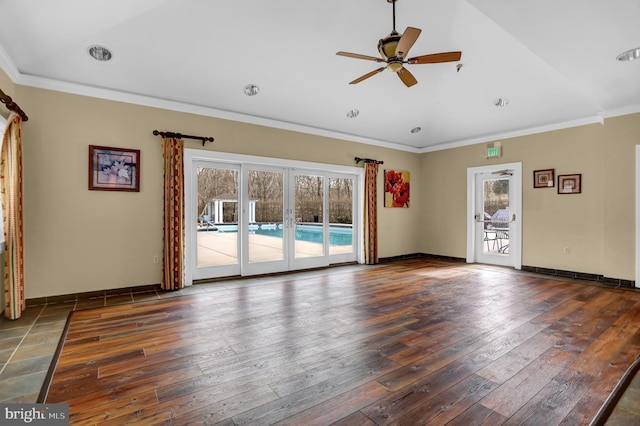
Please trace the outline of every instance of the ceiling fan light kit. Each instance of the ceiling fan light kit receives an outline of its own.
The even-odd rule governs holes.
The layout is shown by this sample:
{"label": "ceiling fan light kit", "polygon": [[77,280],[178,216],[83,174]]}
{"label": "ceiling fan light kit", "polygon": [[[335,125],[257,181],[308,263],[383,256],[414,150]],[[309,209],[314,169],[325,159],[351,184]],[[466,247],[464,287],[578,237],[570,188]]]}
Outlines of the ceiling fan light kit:
{"label": "ceiling fan light kit", "polygon": [[[395,4],[398,0],[387,0],[388,3],[392,3],[393,7],[393,28],[391,33],[378,41],[378,51],[381,57],[376,57],[340,51],[336,55],[354,58],[386,63],[386,65],[368,73],[350,82],[350,84],[356,84],[377,74],[387,69],[396,74],[407,87],[417,84],[417,79],[403,66],[406,64],[424,64],[450,62],[455,62],[461,60],[461,52],[457,51],[423,55],[406,59],[405,58],[408,52],[416,41],[422,31],[418,28],[408,27],[402,35],[396,31],[395,12]],[[459,72],[460,67],[456,68]]]}
{"label": "ceiling fan light kit", "polygon": [[638,48],[632,49],[624,52],[619,55],[615,58],[619,61],[631,61],[640,58],[640,47]]}

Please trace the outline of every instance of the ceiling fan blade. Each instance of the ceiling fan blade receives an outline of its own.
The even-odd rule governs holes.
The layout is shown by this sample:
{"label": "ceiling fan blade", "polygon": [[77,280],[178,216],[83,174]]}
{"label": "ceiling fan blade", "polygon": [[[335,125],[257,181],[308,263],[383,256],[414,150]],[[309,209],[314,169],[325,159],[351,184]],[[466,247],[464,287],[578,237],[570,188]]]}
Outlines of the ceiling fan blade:
{"label": "ceiling fan blade", "polygon": [[407,87],[410,87],[418,83],[417,82],[417,81],[413,74],[409,72],[406,68],[402,67],[399,71],[397,71],[398,76]]}
{"label": "ceiling fan blade", "polygon": [[416,28],[411,27],[407,27],[401,38],[398,43],[396,50],[396,56],[400,58],[404,58],[413,45],[415,43],[421,32],[421,30]]}
{"label": "ceiling fan blade", "polygon": [[381,72],[385,70],[386,67],[382,67],[378,69],[377,69],[362,76],[350,82],[349,84],[356,84]]}
{"label": "ceiling fan blade", "polygon": [[407,63],[412,64],[417,64],[438,63],[459,61],[461,57],[461,51],[456,51],[454,52],[446,52],[434,54],[430,54],[411,58],[407,59]]}
{"label": "ceiling fan blade", "polygon": [[336,53],[336,55],[354,58],[358,59],[362,59],[374,61],[379,62],[385,62],[384,60],[378,57],[376,57],[364,55],[346,52],[340,51]]}

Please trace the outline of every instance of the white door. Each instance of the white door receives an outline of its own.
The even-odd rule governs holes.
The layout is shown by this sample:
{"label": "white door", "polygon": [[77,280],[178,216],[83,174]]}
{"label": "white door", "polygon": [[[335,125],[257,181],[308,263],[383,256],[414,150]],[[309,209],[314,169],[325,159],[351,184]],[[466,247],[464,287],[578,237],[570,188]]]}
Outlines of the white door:
{"label": "white door", "polygon": [[306,163],[195,150],[185,150],[185,195],[187,283],[200,279],[238,275],[251,275],[325,266],[331,264],[363,260],[360,228],[363,202],[362,196],[363,176],[361,168]]}
{"label": "white door", "polygon": [[192,204],[193,210],[189,209],[195,218],[192,229],[195,234],[195,264],[193,268],[193,279],[199,279],[220,276],[240,275],[240,240],[237,226],[239,215],[239,198],[240,166],[236,165],[203,161],[195,161],[193,165],[193,176],[191,177],[195,191]]}
{"label": "white door", "polygon": [[240,234],[243,242],[242,247],[242,275],[252,275],[285,271],[289,269],[290,246],[287,242],[293,230],[293,210],[290,205],[289,194],[286,190],[288,185],[289,173],[288,169],[251,165],[243,168],[244,189],[242,193],[243,200],[242,217],[240,224]]}
{"label": "white door", "polygon": [[326,214],[327,186],[328,181],[325,173],[293,169],[290,174],[290,200],[293,200],[291,207],[294,216],[290,222],[291,228],[289,243],[292,248],[291,253],[291,269],[300,269],[320,267],[329,265],[328,244],[329,235],[328,219]]}
{"label": "white door", "polygon": [[635,284],[636,288],[640,288],[640,145],[636,145],[635,152],[636,167],[635,186],[636,184],[635,194],[636,198],[635,203],[636,226],[635,245]]}
{"label": "white door", "polygon": [[356,261],[358,257],[357,249],[363,246],[357,242],[361,239],[359,230],[356,212],[361,211],[358,207],[358,186],[357,177],[353,175],[346,175],[332,174],[327,176],[328,182],[327,196],[328,212],[327,216],[330,222],[328,241],[328,246],[330,263],[340,263]]}
{"label": "white door", "polygon": [[512,266],[520,270],[521,264],[521,228],[520,223],[521,201],[521,168],[520,163],[515,163],[486,167],[473,168],[468,170],[468,228],[467,261],[474,262],[507,266]]}

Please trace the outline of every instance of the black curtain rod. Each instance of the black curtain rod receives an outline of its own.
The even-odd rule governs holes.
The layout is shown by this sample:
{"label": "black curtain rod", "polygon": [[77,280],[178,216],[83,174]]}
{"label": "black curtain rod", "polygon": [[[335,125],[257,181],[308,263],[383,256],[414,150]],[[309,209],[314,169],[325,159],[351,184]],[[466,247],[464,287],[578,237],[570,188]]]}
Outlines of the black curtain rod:
{"label": "black curtain rod", "polygon": [[157,136],[159,135],[163,137],[182,139],[184,138],[189,139],[194,139],[203,141],[201,142],[204,147],[206,142],[214,142],[214,137],[207,137],[188,135],[172,132],[161,132],[157,130],[153,130],[153,135]]}
{"label": "black curtain rod", "polygon": [[360,162],[378,164],[384,164],[384,162],[383,161],[375,160],[376,159],[363,158],[355,157],[356,164],[358,164]]}
{"label": "black curtain rod", "polygon": [[28,121],[28,117],[24,111],[13,101],[11,97],[7,95],[0,89],[0,102],[6,105],[8,109],[17,113],[21,117],[24,122]]}

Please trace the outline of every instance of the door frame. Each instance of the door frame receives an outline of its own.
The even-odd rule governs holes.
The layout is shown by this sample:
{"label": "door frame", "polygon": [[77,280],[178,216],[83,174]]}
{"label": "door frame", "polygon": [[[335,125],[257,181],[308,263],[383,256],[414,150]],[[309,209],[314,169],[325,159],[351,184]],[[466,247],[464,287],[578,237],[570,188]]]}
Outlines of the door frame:
{"label": "door frame", "polygon": [[636,167],[635,174],[635,185],[636,189],[635,194],[635,226],[636,230],[635,241],[635,287],[640,289],[640,145],[635,145],[635,155]]}
{"label": "door frame", "polygon": [[[196,263],[196,256],[195,239],[191,232],[196,229],[197,213],[191,200],[198,188],[194,178],[194,164],[198,161],[207,161],[222,164],[226,163],[231,164],[242,165],[241,170],[246,166],[267,167],[322,171],[332,174],[354,176],[354,202],[352,227],[355,257],[356,262],[364,264],[364,247],[362,235],[364,208],[364,169],[359,167],[291,160],[277,158],[228,153],[199,149],[185,148],[184,153],[185,199],[185,277],[186,285],[192,285],[194,278],[193,273]],[[328,253],[330,261],[335,259],[337,264],[342,261],[339,254],[332,256]],[[244,215],[241,210],[240,216]],[[328,217],[328,212],[324,215]]]}
{"label": "door frame", "polygon": [[511,225],[511,229],[509,235],[509,254],[512,262],[508,265],[520,270],[522,266],[522,163],[520,162],[471,167],[467,168],[467,242],[466,263],[476,263],[477,259],[476,248],[476,225],[475,217],[476,187],[475,180],[477,174],[497,172],[506,169],[513,170],[510,186],[514,186],[515,190],[509,200],[509,207],[510,213],[515,215],[516,219]]}

